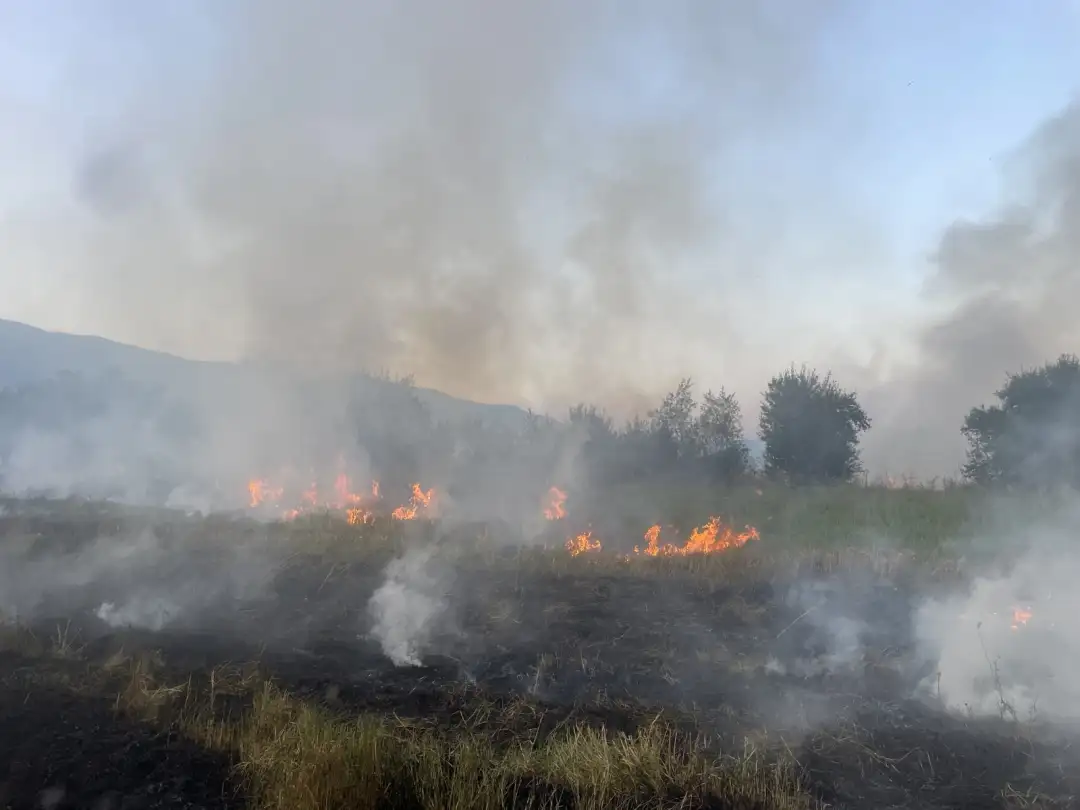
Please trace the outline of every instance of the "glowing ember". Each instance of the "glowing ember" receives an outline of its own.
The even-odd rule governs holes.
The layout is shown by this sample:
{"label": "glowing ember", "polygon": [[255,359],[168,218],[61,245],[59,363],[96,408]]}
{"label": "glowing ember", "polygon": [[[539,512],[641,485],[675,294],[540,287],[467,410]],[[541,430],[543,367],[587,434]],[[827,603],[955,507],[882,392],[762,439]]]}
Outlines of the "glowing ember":
{"label": "glowing ember", "polygon": [[564,518],[566,514],[565,509],[565,503],[567,496],[565,492],[556,487],[552,486],[548,493],[547,500],[547,504],[544,509],[544,515],[547,520],[558,520]]}
{"label": "glowing ember", "polygon": [[1016,630],[1027,624],[1029,620],[1033,617],[1033,612],[1030,608],[1024,607],[1013,607],[1011,629]]}
{"label": "glowing ember", "polygon": [[600,541],[593,539],[591,531],[587,531],[567,540],[565,546],[572,556],[577,556],[584,553],[601,551],[602,547]]}
{"label": "glowing ember", "polygon": [[392,517],[399,520],[414,520],[422,510],[428,510],[431,506],[434,495],[434,489],[430,489],[425,492],[416,482],[412,486],[412,495],[409,504],[397,507],[391,514]]}

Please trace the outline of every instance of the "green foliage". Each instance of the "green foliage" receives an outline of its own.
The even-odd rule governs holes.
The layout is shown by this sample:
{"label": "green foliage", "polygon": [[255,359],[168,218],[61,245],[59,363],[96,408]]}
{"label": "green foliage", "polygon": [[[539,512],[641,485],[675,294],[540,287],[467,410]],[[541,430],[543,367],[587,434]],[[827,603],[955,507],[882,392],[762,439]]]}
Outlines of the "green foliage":
{"label": "green foliage", "polygon": [[709,469],[716,477],[729,478],[749,472],[751,467],[749,450],[743,436],[741,409],[734,395],[722,388],[716,393],[707,390],[698,418],[698,427],[703,456]]}
{"label": "green foliage", "polygon": [[861,468],[858,452],[859,435],[870,427],[871,421],[859,404],[854,393],[845,391],[827,373],[823,378],[817,371],[792,367],[771,379],[763,396],[759,427],[760,438],[765,442],[765,474],[784,477],[794,482],[834,482],[850,480]]}
{"label": "green foliage", "polygon": [[700,407],[694,398],[692,380],[684,379],[644,418],[636,418],[617,428],[612,419],[593,406],[579,404],[570,409],[568,419],[571,441],[578,450],[577,458],[592,489],[666,478],[703,478],[711,483],[735,481],[751,472],[750,454],[743,436],[741,411],[735,397],[721,388],[718,392],[706,391]]}
{"label": "green foliage", "polygon": [[1080,359],[1072,355],[1062,355],[1057,361],[1029,371],[1008,375],[1006,384],[994,394],[999,403],[986,407],[974,407],[967,416],[961,429],[968,442],[968,459],[963,471],[967,479],[980,483],[1044,485],[1058,483],[1080,485]]}

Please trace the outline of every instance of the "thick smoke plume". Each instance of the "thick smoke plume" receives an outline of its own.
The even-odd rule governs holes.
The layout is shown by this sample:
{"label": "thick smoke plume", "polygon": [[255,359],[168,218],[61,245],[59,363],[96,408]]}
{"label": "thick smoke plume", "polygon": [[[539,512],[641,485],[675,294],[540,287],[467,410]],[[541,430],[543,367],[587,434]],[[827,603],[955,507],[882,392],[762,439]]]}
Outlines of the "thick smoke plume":
{"label": "thick smoke plume", "polygon": [[1077,328],[1068,303],[1076,297],[1078,107],[1044,124],[1013,156],[1001,209],[944,227],[924,296],[925,328],[897,322],[903,334],[842,334],[817,297],[822,289],[866,288],[881,251],[873,246],[876,225],[833,192],[835,165],[805,166],[805,147],[840,155],[859,137],[841,87],[827,84],[828,47],[851,21],[852,4],[548,2],[327,2],[316,10],[285,0],[202,1],[175,8],[72,4],[56,96],[67,100],[18,119],[29,145],[55,172],[0,227],[8,253],[30,273],[63,267],[47,317],[131,342],[200,357],[254,358],[317,371],[393,370],[455,395],[554,410],[582,398],[622,413],[644,410],[686,373],[738,392],[749,425],[767,375],[795,360],[830,366],[864,397],[874,424],[864,452],[872,471],[954,473],[963,453],[958,424],[968,408],[986,399],[1008,372],[1076,349]]}
{"label": "thick smoke plume", "polygon": [[738,318],[706,318],[694,274],[671,275],[696,260],[733,288],[752,288],[743,258],[750,232],[737,226],[771,195],[753,185],[735,188],[730,177],[746,145],[795,128],[816,103],[818,37],[840,8],[831,2],[804,9],[761,4],[526,3],[332,2],[311,8],[275,1],[193,5],[185,15],[149,9],[115,24],[114,41],[167,39],[144,71],[126,69],[122,80],[99,66],[95,45],[71,57],[80,70],[81,90],[106,94],[114,104],[86,123],[86,133],[70,167],[74,201],[26,214],[17,237],[49,238],[51,257],[71,265],[72,286],[63,292],[114,336],[203,357],[243,356],[321,370],[389,369],[455,395],[555,407],[584,397],[626,410],[640,408],[686,372],[686,345],[739,350]]}

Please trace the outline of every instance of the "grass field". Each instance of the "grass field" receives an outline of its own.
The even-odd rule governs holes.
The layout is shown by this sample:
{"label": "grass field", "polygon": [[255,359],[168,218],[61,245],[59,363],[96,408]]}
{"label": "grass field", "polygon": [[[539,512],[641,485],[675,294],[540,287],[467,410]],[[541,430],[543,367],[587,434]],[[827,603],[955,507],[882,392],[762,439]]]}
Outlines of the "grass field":
{"label": "grass field", "polygon": [[[574,509],[527,545],[506,526],[381,519],[356,527],[331,514],[266,525],[238,516],[203,517],[86,503],[7,502],[0,523],[5,542],[0,590],[7,612],[0,628],[0,718],[0,807],[212,807],[288,808],[657,807],[762,808],[866,807],[1070,807],[1080,793],[1080,757],[1052,731],[1008,715],[978,717],[948,712],[919,686],[933,680],[933,663],[920,656],[911,626],[913,606],[927,595],[960,590],[984,556],[998,556],[1001,536],[1054,506],[1053,497],[1004,499],[969,489],[869,488],[746,489],[733,491],[614,492],[603,514]],[[761,538],[724,553],[650,558],[630,553],[653,521],[684,532],[715,515],[757,528]],[[572,557],[562,540],[586,526],[603,539],[603,551]],[[396,666],[387,654],[388,638],[411,641],[415,665]],[[417,563],[388,578],[387,564],[412,555]],[[376,593],[384,598],[381,626],[370,610]]]}

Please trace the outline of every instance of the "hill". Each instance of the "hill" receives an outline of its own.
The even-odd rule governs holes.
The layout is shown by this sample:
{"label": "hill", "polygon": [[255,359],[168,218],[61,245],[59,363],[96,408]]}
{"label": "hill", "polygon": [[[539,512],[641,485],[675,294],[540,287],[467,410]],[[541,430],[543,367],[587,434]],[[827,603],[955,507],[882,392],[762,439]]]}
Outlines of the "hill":
{"label": "hill", "polygon": [[[114,372],[136,381],[161,384],[180,389],[212,390],[221,385],[236,385],[268,378],[281,379],[281,372],[252,364],[199,361],[112,341],[101,337],[48,331],[19,322],[0,319],[0,389],[19,387],[46,380],[66,371],[79,373],[91,377]],[[486,404],[460,399],[432,389],[415,388],[416,395],[427,407],[435,420],[457,422],[474,420],[509,426],[521,424],[526,416],[525,410],[513,405]]]}

